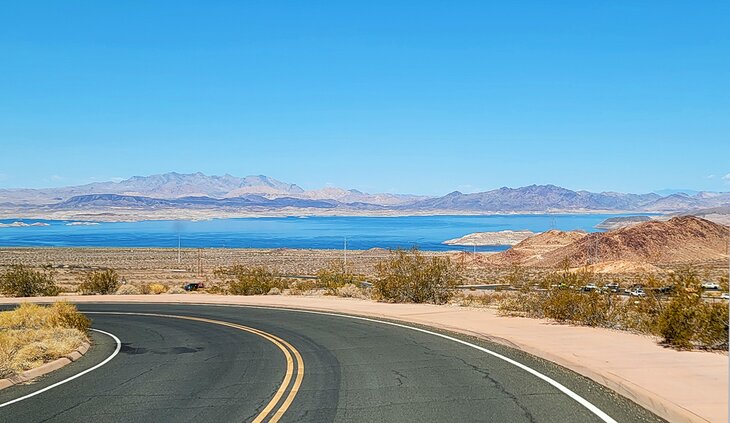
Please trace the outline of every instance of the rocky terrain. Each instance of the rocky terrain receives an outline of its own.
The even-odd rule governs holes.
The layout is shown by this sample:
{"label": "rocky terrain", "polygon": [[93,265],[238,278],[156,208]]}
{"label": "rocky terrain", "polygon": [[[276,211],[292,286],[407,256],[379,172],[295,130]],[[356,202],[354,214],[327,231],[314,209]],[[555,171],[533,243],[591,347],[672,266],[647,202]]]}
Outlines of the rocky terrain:
{"label": "rocky terrain", "polygon": [[585,231],[569,231],[551,230],[533,236],[522,241],[506,251],[489,256],[484,260],[487,264],[500,266],[514,264],[525,265],[540,262],[545,254],[569,245],[583,238],[588,235]]}
{"label": "rocky terrain", "polygon": [[626,227],[640,223],[646,222],[652,220],[650,216],[627,216],[625,217],[617,217],[609,218],[605,220],[599,224],[595,226],[596,229],[611,230]]}
{"label": "rocky terrain", "polygon": [[515,263],[528,266],[547,267],[556,267],[566,261],[573,267],[611,263],[617,267],[625,266],[629,263],[638,263],[659,266],[706,263],[727,260],[730,231],[728,227],[694,216],[673,217],[667,221],[650,221],[602,233],[584,234],[552,231],[529,238],[507,251],[490,257],[490,261],[495,264],[504,264]]}
{"label": "rocky terrain", "polygon": [[442,243],[447,245],[470,246],[482,246],[505,245],[514,245],[530,237],[535,235],[535,233],[530,231],[524,230],[520,231],[504,230],[506,231],[490,232],[478,232],[466,235],[462,237],[445,241]]}

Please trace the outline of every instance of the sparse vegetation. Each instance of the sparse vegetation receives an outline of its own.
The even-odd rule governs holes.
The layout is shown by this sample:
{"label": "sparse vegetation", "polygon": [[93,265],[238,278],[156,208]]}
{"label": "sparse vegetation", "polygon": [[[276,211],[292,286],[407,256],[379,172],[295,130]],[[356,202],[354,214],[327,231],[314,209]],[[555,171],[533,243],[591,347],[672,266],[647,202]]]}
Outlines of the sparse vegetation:
{"label": "sparse vegetation", "polygon": [[280,276],[274,271],[262,266],[250,267],[240,265],[236,265],[228,268],[220,268],[215,271],[215,275],[226,283],[228,287],[228,293],[235,295],[261,295],[266,294],[273,288],[284,289],[286,284]]}
{"label": "sparse vegetation", "polygon": [[184,289],[178,286],[172,286],[165,292],[168,294],[185,294],[186,292]]}
{"label": "sparse vegetation", "polygon": [[671,280],[674,287],[674,295],[658,317],[657,330],[667,344],[686,349],[698,346],[709,348],[727,347],[728,335],[728,308],[726,304],[721,305],[704,302],[701,297],[701,281],[696,272],[686,269],[672,275]]}
{"label": "sparse vegetation", "polygon": [[120,278],[116,271],[112,269],[103,269],[105,270],[100,270],[88,272],[83,276],[82,281],[79,286],[79,290],[83,295],[96,294],[105,295],[115,293],[120,285]]}
{"label": "sparse vegetation", "polygon": [[0,378],[5,378],[64,356],[75,350],[87,339],[86,334],[91,322],[72,305],[64,302],[59,302],[49,306],[41,306],[33,304],[22,304],[12,311],[0,312]]}
{"label": "sparse vegetation", "polygon": [[297,280],[289,284],[289,289],[285,292],[289,295],[303,295],[312,293],[316,291],[318,287],[314,281],[310,280],[303,280]]}
{"label": "sparse vegetation", "polygon": [[320,269],[317,273],[317,277],[322,287],[331,295],[337,295],[339,289],[349,284],[351,285],[358,284],[361,279],[361,277],[352,273],[342,260],[333,260],[327,267]]}
{"label": "sparse vegetation", "polygon": [[636,276],[633,281],[645,287],[645,296],[623,298],[605,291],[582,292],[574,288],[577,281],[583,282],[590,280],[587,273],[570,276],[565,271],[549,274],[541,285],[552,286],[545,291],[517,292],[498,301],[498,308],[502,314],[539,318],[547,318],[562,322],[634,331],[661,336],[666,344],[677,348],[686,349],[695,347],[713,349],[727,349],[728,331],[728,303],[710,303],[701,298],[700,279],[692,269],[683,269],[672,274],[667,282],[673,293],[669,298],[658,289],[663,284],[652,275]]}
{"label": "sparse vegetation", "polygon": [[376,269],[377,276],[373,284],[373,297],[381,301],[443,304],[447,302],[453,294],[453,289],[462,281],[461,267],[455,264],[447,257],[426,257],[415,248],[408,251],[399,249],[391,252],[390,257],[377,264]]}
{"label": "sparse vegetation", "polygon": [[59,293],[59,289],[55,282],[53,271],[40,271],[34,270],[24,265],[14,265],[0,276],[0,293],[7,296],[18,297],[45,296],[54,296]]}

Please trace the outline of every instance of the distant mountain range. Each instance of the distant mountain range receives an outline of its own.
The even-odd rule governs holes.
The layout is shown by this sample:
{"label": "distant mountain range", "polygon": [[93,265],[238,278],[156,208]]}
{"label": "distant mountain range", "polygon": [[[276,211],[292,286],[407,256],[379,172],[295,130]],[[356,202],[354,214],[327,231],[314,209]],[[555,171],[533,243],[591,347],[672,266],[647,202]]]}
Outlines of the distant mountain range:
{"label": "distant mountain range", "polygon": [[[386,205],[398,205],[425,198],[424,196],[384,194],[368,194],[355,190],[347,190],[339,188],[329,188],[307,191],[295,184],[285,183],[263,175],[249,176],[241,178],[230,175],[216,176],[209,176],[202,173],[184,174],[173,172],[146,177],[137,176],[118,182],[108,182],[94,183],[78,186],[41,189],[0,189],[0,204],[23,205],[49,205],[67,201],[75,197],[84,197],[89,201],[100,201],[94,194],[116,194],[121,196],[146,197],[157,199],[177,199],[187,197],[209,197],[213,199],[236,198],[254,195],[270,199],[288,197],[309,200],[332,200],[345,203],[359,202]],[[115,198],[122,201],[120,197]]]}
{"label": "distant mountain range", "polygon": [[482,214],[497,213],[606,212],[640,212],[683,213],[704,209],[716,209],[730,206],[730,193],[700,192],[694,194],[674,193],[664,196],[655,193],[639,194],[575,191],[552,185],[534,185],[517,188],[501,188],[485,192],[466,194],[456,191],[441,197],[431,197],[401,194],[370,194],[359,191],[332,187],[316,190],[305,190],[295,184],[283,182],[263,175],[239,177],[229,175],[209,176],[201,173],[181,174],[173,172],[145,177],[137,176],[118,182],[103,182],[71,187],[39,189],[0,189],[0,217],[90,218],[97,215],[112,221],[117,214],[127,219],[142,218],[184,218],[187,211],[194,211],[196,217],[215,217],[266,214],[405,214],[460,213]]}

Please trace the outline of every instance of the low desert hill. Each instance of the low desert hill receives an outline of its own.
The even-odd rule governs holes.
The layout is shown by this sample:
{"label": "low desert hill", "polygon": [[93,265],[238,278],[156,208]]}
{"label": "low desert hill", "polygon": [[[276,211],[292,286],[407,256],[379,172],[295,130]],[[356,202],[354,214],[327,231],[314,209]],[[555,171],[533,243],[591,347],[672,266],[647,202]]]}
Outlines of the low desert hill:
{"label": "low desert hill", "polygon": [[528,260],[526,264],[541,266],[556,266],[567,259],[573,267],[611,261],[634,262],[662,265],[698,263],[727,259],[730,228],[695,216],[674,217],[667,221],[652,221],[603,233],[592,233],[563,247],[547,252],[539,259]]}
{"label": "low desert hill", "polygon": [[536,263],[542,260],[544,255],[580,240],[588,235],[585,231],[568,231],[550,230],[525,239],[506,251],[489,256],[486,260],[487,263],[495,265],[504,265],[519,264],[523,265]]}

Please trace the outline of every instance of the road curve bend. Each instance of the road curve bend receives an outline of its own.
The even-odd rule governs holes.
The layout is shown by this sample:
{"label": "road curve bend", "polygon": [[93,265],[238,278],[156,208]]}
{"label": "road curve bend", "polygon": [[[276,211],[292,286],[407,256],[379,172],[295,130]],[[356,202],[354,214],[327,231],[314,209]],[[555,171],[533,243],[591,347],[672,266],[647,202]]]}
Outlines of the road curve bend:
{"label": "road curve bend", "polygon": [[[589,380],[553,364],[503,346],[452,334],[444,337],[406,327],[371,320],[279,309],[191,305],[131,304],[79,304],[79,310],[90,313],[95,328],[111,333],[121,340],[118,356],[99,366],[118,346],[109,336],[93,333],[94,347],[83,358],[31,384],[0,390],[0,405],[23,397],[27,398],[0,408],[0,421],[29,422],[127,421],[184,422],[428,422],[432,421],[535,422],[662,422],[658,417]],[[45,389],[36,396],[27,395]]]}

